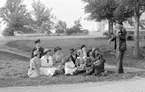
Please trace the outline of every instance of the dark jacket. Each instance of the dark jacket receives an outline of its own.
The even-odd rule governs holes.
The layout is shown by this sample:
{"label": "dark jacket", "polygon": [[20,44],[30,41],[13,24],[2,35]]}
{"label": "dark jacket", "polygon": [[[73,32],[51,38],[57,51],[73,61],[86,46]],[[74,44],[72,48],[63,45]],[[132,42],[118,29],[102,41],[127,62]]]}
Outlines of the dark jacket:
{"label": "dark jacket", "polygon": [[100,55],[95,56],[94,61],[95,63],[98,59],[99,60],[101,61],[96,65],[94,65],[95,68],[100,69],[104,69],[104,65],[106,61],[105,60],[102,55],[103,54],[98,54]]}
{"label": "dark jacket", "polygon": [[76,54],[74,55],[70,54],[72,55],[70,57],[74,64],[76,65],[77,54],[76,56]]}
{"label": "dark jacket", "polygon": [[118,35],[113,36],[111,39],[111,41],[114,41],[114,46],[115,50],[119,51],[123,51],[127,50],[126,39],[126,32],[125,28],[122,28],[119,33],[121,35],[116,36]]}
{"label": "dark jacket", "polygon": [[[40,57],[39,57],[40,59],[43,55],[43,52],[44,50],[41,46],[39,49]],[[35,57],[34,56],[33,54],[35,50],[36,52],[37,48],[36,47],[32,49],[31,54],[31,58]]]}

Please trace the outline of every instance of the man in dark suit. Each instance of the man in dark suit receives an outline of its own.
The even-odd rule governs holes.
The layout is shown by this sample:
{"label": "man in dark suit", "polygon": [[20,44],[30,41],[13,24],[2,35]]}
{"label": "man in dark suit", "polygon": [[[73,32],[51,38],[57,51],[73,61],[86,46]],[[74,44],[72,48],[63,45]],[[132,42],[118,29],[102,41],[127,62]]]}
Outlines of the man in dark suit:
{"label": "man in dark suit", "polygon": [[32,59],[34,57],[33,53],[35,53],[33,52],[37,50],[38,52],[39,50],[40,56],[39,58],[41,58],[43,54],[44,49],[41,47],[40,48],[40,44],[41,42],[40,39],[37,40],[34,42],[36,46],[32,49],[31,56]]}
{"label": "man in dark suit", "polygon": [[109,39],[109,43],[114,41],[115,48],[116,52],[117,62],[118,60],[117,67],[118,73],[124,73],[123,64],[124,53],[127,49],[126,42],[126,31],[124,27],[123,28],[123,23],[121,22],[117,22],[116,26],[115,35],[111,38]]}

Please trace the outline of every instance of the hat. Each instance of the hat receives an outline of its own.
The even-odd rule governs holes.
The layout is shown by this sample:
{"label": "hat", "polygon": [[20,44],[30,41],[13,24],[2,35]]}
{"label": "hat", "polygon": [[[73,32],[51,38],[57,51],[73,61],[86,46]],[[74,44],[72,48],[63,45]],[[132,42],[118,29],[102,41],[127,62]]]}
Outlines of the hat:
{"label": "hat", "polygon": [[44,51],[44,54],[46,54],[46,53],[51,51],[51,49],[44,49],[43,53]]}
{"label": "hat", "polygon": [[97,51],[95,50],[100,51],[100,48],[99,47],[95,48],[94,52],[95,51]]}
{"label": "hat", "polygon": [[121,21],[117,21],[117,24],[123,25],[123,22]]}
{"label": "hat", "polygon": [[35,43],[40,43],[41,42],[40,39],[37,40],[33,43],[37,44]]}
{"label": "hat", "polygon": [[58,52],[56,51],[60,50],[62,49],[60,47],[56,47],[55,49],[54,47],[54,52]]}
{"label": "hat", "polygon": [[75,50],[76,49],[72,48],[71,47],[70,52],[75,52]]}
{"label": "hat", "polygon": [[39,54],[39,52],[40,51],[36,50],[33,52],[34,56],[35,56]]}
{"label": "hat", "polygon": [[82,50],[78,50],[77,53],[77,55],[80,55],[82,52]]}
{"label": "hat", "polygon": [[85,47],[86,47],[86,45],[82,45],[81,48],[81,49]]}

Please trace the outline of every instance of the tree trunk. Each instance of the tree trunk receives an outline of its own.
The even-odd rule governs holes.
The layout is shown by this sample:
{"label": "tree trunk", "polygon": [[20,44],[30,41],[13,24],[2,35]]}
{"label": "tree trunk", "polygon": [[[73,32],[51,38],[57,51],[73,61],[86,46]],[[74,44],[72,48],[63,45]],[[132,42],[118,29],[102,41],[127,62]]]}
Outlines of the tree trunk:
{"label": "tree trunk", "polygon": [[111,37],[111,33],[113,33],[113,21],[109,20],[108,25],[108,37],[110,38]]}
{"label": "tree trunk", "polygon": [[135,58],[139,58],[139,17],[137,16],[135,16],[135,25],[134,38],[134,56]]}
{"label": "tree trunk", "polygon": [[110,21],[108,21],[108,37],[110,38],[111,37],[110,32],[111,31],[110,26]]}
{"label": "tree trunk", "polygon": [[133,53],[135,58],[139,58],[140,57],[139,44],[139,21],[140,17],[139,12],[139,4],[137,4],[135,14],[135,25],[134,38],[134,53]]}
{"label": "tree trunk", "polygon": [[110,35],[112,35],[113,31],[113,21],[111,21],[110,24]]}

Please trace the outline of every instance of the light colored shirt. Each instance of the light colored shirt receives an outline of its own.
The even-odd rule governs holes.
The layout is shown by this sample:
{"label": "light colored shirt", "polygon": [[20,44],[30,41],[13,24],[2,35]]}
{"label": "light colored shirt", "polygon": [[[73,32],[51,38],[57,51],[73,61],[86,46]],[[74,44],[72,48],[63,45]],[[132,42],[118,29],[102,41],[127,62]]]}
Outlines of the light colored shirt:
{"label": "light colored shirt", "polygon": [[35,68],[33,69],[40,68],[41,64],[41,62],[39,58],[37,57],[35,57],[31,59],[30,62],[30,68]]}
{"label": "light colored shirt", "polygon": [[53,65],[53,60],[52,56],[50,56],[47,58],[46,56],[42,56],[44,57],[41,57],[41,66],[44,67],[52,67]]}
{"label": "light colored shirt", "polygon": [[57,54],[57,53],[53,55],[54,66],[58,66],[58,62],[59,64],[62,63],[64,64],[65,59],[64,61],[64,54],[62,53]]}
{"label": "light colored shirt", "polygon": [[75,68],[75,64],[71,61],[69,63],[68,61],[65,65],[65,67],[70,68]]}

